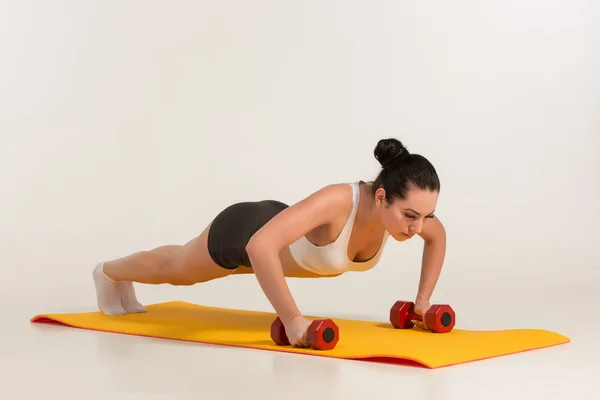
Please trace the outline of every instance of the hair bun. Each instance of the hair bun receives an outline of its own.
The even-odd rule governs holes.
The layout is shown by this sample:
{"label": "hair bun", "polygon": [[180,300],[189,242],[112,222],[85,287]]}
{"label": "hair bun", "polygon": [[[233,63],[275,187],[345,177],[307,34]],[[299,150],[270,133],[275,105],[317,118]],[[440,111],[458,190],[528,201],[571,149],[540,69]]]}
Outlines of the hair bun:
{"label": "hair bun", "polygon": [[386,139],[380,139],[374,151],[375,158],[379,161],[382,167],[384,168],[390,164],[395,160],[401,157],[409,155],[409,152],[405,146],[398,140],[394,138],[390,138]]}

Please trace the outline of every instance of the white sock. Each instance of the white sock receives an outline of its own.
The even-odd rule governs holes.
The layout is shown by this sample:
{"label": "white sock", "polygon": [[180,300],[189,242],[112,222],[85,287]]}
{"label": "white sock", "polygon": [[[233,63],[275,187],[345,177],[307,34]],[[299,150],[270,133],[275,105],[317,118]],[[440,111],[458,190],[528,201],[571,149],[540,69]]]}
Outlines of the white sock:
{"label": "white sock", "polygon": [[118,283],[107,276],[103,271],[103,267],[104,263],[100,263],[93,269],[93,277],[96,290],[98,308],[105,314],[109,316],[115,316],[127,314],[121,303],[121,297]]}
{"label": "white sock", "polygon": [[120,294],[121,303],[122,307],[129,313],[144,313],[148,310],[137,300],[134,287],[133,282],[127,281],[118,281]]}

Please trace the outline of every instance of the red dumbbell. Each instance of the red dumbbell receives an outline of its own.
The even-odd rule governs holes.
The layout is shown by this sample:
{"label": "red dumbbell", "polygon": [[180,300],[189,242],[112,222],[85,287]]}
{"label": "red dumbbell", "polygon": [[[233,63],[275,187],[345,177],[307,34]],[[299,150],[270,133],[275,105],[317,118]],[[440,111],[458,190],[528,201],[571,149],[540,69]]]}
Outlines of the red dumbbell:
{"label": "red dumbbell", "polygon": [[[445,304],[441,305],[437,304],[430,307],[425,316],[425,322],[428,330],[435,333],[446,333],[451,331],[455,325],[455,312],[450,306]],[[414,312],[415,303],[407,301],[397,301],[390,310],[390,321],[395,328],[400,329],[411,329],[414,325],[413,320],[419,321],[423,321],[422,317]]]}
{"label": "red dumbbell", "polygon": [[[324,320],[314,320],[310,325],[307,332],[307,338],[309,347],[316,350],[330,350],[336,347],[339,340],[339,330],[336,324],[331,319],[326,319]],[[290,345],[287,335],[285,331],[285,327],[278,316],[271,325],[271,339],[278,345]]]}

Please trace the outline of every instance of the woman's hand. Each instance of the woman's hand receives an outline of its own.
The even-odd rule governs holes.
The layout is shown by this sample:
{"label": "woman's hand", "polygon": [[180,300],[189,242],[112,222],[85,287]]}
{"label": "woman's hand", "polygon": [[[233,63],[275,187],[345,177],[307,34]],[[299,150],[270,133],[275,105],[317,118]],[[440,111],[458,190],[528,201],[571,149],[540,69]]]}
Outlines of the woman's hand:
{"label": "woman's hand", "polygon": [[418,297],[415,303],[414,312],[422,317],[423,317],[423,321],[415,321],[415,325],[422,329],[428,329],[425,322],[425,314],[429,309],[431,306],[429,301]]}
{"label": "woman's hand", "polygon": [[308,347],[307,331],[312,321],[306,318],[301,315],[297,315],[299,316],[294,317],[285,325],[285,329],[288,340],[292,346],[297,347]]}

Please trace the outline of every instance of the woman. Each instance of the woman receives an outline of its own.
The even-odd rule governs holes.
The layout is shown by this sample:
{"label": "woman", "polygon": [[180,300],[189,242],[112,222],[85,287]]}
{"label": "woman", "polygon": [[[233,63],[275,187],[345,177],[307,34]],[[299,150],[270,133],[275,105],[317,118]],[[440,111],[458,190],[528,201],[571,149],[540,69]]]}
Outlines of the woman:
{"label": "woman", "polygon": [[396,241],[405,241],[419,234],[425,242],[419,287],[414,310],[422,316],[430,306],[429,301],[440,274],[446,251],[446,235],[442,224],[434,215],[440,189],[440,182],[435,169],[428,160],[418,154],[411,154],[397,139],[384,139],[379,141],[374,151],[375,157],[383,165],[380,173],[373,183],[334,184],[324,187],[291,207],[273,200],[237,203],[225,208],[205,229],[201,234],[183,246],[169,245],[133,254],[119,259],[98,264],[93,272],[99,309],[107,315],[146,312],[145,308],[137,301],[132,282],[153,284],[191,285],[235,274],[254,273],[265,294],[284,324],[291,345],[307,347],[306,331],[311,321],[302,316],[289,291],[285,277],[332,277],[351,271],[367,271],[377,264],[390,234]]}

